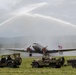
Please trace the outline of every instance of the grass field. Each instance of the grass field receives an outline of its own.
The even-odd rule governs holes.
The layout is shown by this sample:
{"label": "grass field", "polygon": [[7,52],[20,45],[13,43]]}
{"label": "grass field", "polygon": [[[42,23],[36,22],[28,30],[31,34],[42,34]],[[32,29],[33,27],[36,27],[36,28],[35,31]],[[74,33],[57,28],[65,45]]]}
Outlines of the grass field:
{"label": "grass field", "polygon": [[[50,67],[44,68],[46,67],[42,68],[32,68],[31,65],[30,65],[34,58],[35,60],[35,57],[30,57],[32,58],[29,57],[27,58],[23,58],[22,64],[21,64],[20,68],[0,68],[0,75],[76,75],[76,69],[71,67],[72,66],[65,66],[67,67],[64,66],[60,68],[57,69],[53,68],[48,68]],[[67,59],[72,58],[72,57],[65,57],[65,59]],[[75,57],[73,57],[73,58],[74,58]]]}

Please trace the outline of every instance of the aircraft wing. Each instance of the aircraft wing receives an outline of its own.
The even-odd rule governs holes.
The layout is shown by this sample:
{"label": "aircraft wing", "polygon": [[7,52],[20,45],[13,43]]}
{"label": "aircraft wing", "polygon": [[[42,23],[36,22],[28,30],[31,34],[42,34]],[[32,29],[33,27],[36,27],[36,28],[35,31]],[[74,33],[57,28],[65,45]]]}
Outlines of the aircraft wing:
{"label": "aircraft wing", "polygon": [[[60,49],[62,50],[58,49],[60,50],[47,50],[46,53],[52,53],[63,52],[72,51],[76,51],[76,49]],[[14,48],[16,49],[10,48],[12,49],[8,49],[6,50],[14,51],[25,52],[29,52],[25,49],[24,49],[16,48],[18,49]],[[38,53],[34,50],[30,51],[33,53]],[[42,54],[42,51],[37,52],[40,53]]]}
{"label": "aircraft wing", "polygon": [[22,48],[8,48],[4,50],[16,51],[25,52],[27,52],[27,50]]}
{"label": "aircraft wing", "polygon": [[58,49],[60,50],[48,50],[47,53],[52,53],[63,52],[72,51],[76,51],[76,49],[60,49],[62,50]]}
{"label": "aircraft wing", "polygon": [[[22,49],[24,48],[20,49],[22,48],[10,48],[8,49],[4,49],[6,50],[13,51],[24,52],[28,52],[27,49]],[[38,53],[34,50],[30,51],[33,53]]]}

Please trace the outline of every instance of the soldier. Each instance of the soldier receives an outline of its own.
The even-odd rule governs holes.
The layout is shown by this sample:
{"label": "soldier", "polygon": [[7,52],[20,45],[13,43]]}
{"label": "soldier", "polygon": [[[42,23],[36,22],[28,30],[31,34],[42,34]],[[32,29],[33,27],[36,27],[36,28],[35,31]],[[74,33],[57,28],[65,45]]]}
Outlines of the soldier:
{"label": "soldier", "polygon": [[49,54],[44,54],[42,58],[43,62],[44,61],[49,59]]}
{"label": "soldier", "polygon": [[52,60],[52,56],[50,54],[49,59]]}
{"label": "soldier", "polygon": [[9,56],[8,54],[7,60],[11,60],[10,54]]}

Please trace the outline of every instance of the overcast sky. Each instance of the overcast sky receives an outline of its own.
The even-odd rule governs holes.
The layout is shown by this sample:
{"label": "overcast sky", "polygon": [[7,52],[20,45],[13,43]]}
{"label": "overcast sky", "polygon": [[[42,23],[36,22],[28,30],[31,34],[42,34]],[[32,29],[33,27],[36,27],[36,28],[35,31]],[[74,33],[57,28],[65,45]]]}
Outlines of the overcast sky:
{"label": "overcast sky", "polygon": [[[21,26],[26,24],[28,25],[31,25],[28,23],[30,22],[32,26],[33,25],[40,25],[45,23],[47,25],[52,25],[50,24],[57,25],[62,25],[64,24],[65,26],[69,25],[68,28],[69,26],[70,27],[69,30],[71,27],[75,28],[76,23],[75,19],[76,21],[76,0],[0,0],[0,36],[4,36],[8,35],[7,36],[15,35],[19,34],[17,35],[24,33],[22,32],[27,32],[23,30],[27,30],[23,28],[27,27],[25,26]],[[67,34],[71,33],[71,34],[75,32],[75,31],[68,30],[67,32],[70,32],[68,33]],[[60,29],[57,29],[58,33],[61,31],[59,31]],[[23,17],[23,14],[26,17],[28,18],[26,18]],[[50,22],[54,22],[52,23],[47,22],[50,20]],[[66,27],[64,27],[62,30],[66,28],[68,27]],[[22,19],[21,20],[19,19],[18,18],[18,17]],[[67,33],[65,32],[63,33],[65,34]],[[60,28],[58,27],[60,26],[56,27],[57,28]],[[22,29],[20,32],[21,27]],[[26,19],[29,18],[29,20]],[[24,19],[25,19],[25,22],[24,22]],[[19,26],[19,27],[17,26],[18,24]],[[17,22],[20,21],[19,23]],[[56,24],[52,24],[54,23],[55,23]],[[20,16],[21,14],[22,16]],[[26,21],[27,22],[28,22],[27,24]],[[22,24],[24,23],[25,23],[25,24]],[[7,27],[8,25],[8,29]],[[63,30],[65,31],[67,30]],[[33,22],[34,21],[36,22]],[[45,28],[46,30],[46,27]]]}
{"label": "overcast sky", "polygon": [[76,16],[75,18],[76,12],[76,0],[0,0],[0,24],[2,22],[11,16],[14,16],[12,15],[11,14],[11,13],[18,10],[24,8],[22,7],[27,7],[29,5],[37,3],[42,3],[46,2],[47,4],[47,5],[36,9],[30,12],[35,13],[51,16],[59,19],[61,19],[65,21],[72,22],[70,23],[76,24],[76,20],[75,22]]}
{"label": "overcast sky", "polygon": [[[39,43],[44,45],[44,44],[49,46],[51,48],[58,48],[58,46],[59,44],[64,46],[64,48],[76,48],[75,44],[76,44],[75,40],[76,38],[76,37],[71,37],[73,36],[71,35],[75,35],[76,36],[76,0],[0,0],[0,37],[9,37],[24,36],[28,36],[24,39],[28,39],[25,41],[33,43],[34,42],[39,42]],[[55,38],[51,36],[57,36],[59,35],[60,37],[55,37]],[[69,35],[66,37],[64,35]],[[72,36],[70,37],[69,37],[70,35]],[[63,36],[64,36],[63,38],[62,36]],[[31,40],[30,38],[31,36]]]}

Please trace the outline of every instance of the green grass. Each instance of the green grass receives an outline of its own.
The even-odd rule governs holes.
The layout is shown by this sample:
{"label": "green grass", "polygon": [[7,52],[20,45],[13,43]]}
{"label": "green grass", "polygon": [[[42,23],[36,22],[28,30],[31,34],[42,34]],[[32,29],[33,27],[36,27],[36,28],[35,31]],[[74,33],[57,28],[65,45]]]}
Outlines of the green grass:
{"label": "green grass", "polygon": [[[64,66],[60,68],[56,69],[57,68],[48,68],[50,67],[44,68],[46,67],[42,68],[32,68],[31,65],[30,65],[33,60],[37,58],[31,57],[32,58],[28,57],[30,58],[23,58],[22,64],[21,64],[20,68],[0,68],[0,75],[76,75],[76,69],[71,67],[72,66],[65,66],[67,67]],[[74,57],[65,57],[66,60],[70,58],[76,58]]]}

